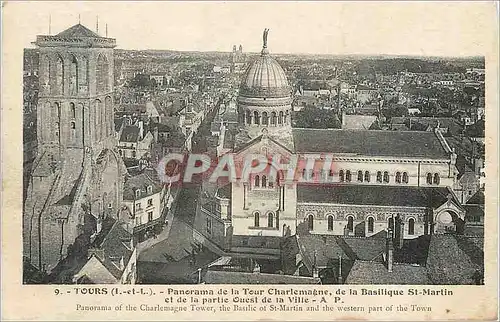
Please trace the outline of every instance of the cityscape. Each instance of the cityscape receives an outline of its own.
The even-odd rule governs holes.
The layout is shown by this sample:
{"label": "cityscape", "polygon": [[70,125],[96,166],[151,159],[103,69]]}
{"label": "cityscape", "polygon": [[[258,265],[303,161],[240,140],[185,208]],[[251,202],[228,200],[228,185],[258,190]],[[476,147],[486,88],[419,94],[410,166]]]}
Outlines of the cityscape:
{"label": "cityscape", "polygon": [[[227,43],[227,52],[119,49],[120,41],[80,23],[50,35],[32,35],[36,48],[24,49],[23,86],[23,284],[335,284],[484,285],[485,93],[485,57],[449,57],[282,54],[272,52],[274,38],[291,36],[276,34],[262,25],[261,48],[248,48],[243,44]],[[215,166],[230,155],[237,167],[256,154],[265,157],[251,167],[247,181],[208,180],[196,162],[184,162],[194,155],[209,160]],[[195,180],[164,180],[167,173],[186,174],[195,172]],[[287,160],[298,159],[295,169],[270,159],[277,155]],[[172,155],[186,158],[172,162]]]}

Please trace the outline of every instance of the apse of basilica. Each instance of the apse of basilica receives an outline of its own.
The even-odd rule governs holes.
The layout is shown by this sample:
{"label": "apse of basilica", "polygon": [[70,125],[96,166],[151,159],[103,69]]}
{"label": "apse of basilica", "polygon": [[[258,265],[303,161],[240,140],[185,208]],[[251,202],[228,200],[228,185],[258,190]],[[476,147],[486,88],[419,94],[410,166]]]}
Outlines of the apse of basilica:
{"label": "apse of basilica", "polygon": [[295,156],[300,160],[314,159],[324,162],[327,155],[334,165],[327,171],[318,168],[297,169],[298,173],[310,182],[296,182],[285,184],[272,176],[273,171],[252,174],[248,183],[231,183],[219,187],[213,197],[202,206],[197,221],[198,230],[206,237],[227,250],[251,253],[267,252],[278,254],[280,237],[298,234],[302,231],[312,234],[368,237],[389,230],[394,238],[410,239],[429,234],[436,234],[463,229],[465,211],[456,198],[451,188],[456,180],[456,155],[439,131],[424,132],[291,128],[292,90],[284,70],[268,51],[266,29],[263,39],[264,44],[260,55],[243,73],[236,102],[238,115],[238,133],[234,135],[225,128],[221,133],[217,149],[219,157],[226,153],[234,153],[235,162],[241,162],[249,154],[281,155],[285,159]]}

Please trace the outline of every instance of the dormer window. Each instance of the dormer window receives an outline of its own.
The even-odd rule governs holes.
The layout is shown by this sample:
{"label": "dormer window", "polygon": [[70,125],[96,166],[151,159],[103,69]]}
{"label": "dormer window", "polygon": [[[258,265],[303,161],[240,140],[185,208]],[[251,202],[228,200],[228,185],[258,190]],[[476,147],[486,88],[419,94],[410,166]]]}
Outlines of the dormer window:
{"label": "dormer window", "polygon": [[141,193],[140,189],[136,189],[135,194],[136,198],[140,198],[141,194]]}
{"label": "dormer window", "polygon": [[153,186],[148,186],[147,189],[147,193],[150,194],[151,194],[153,190],[152,187]]}

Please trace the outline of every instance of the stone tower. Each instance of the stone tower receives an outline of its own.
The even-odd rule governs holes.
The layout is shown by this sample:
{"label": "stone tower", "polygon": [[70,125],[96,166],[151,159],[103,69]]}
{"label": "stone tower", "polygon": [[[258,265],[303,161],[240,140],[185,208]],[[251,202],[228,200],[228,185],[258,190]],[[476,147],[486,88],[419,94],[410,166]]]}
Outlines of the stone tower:
{"label": "stone tower", "polygon": [[101,221],[107,216],[113,216],[121,202],[121,191],[125,172],[122,161],[113,150],[116,145],[114,128],[113,85],[113,49],[116,45],[115,39],[102,37],[82,25],[78,24],[54,36],[50,35],[37,36],[35,44],[40,48],[40,67],[39,76],[40,88],[37,113],[37,132],[38,154],[33,166],[24,207],[24,256],[30,259],[31,264],[49,272],[57,263],[71,252],[77,251],[89,242],[89,237],[98,233]]}

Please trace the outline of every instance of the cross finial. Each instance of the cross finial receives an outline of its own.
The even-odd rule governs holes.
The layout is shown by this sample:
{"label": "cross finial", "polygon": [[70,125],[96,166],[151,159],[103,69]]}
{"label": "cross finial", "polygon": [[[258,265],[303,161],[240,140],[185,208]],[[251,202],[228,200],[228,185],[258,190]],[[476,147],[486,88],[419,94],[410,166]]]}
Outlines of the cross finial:
{"label": "cross finial", "polygon": [[265,28],[263,34],[263,48],[267,48],[267,40],[269,29],[267,28]]}
{"label": "cross finial", "polygon": [[81,17],[79,13],[78,16],[78,24],[81,24]]}

